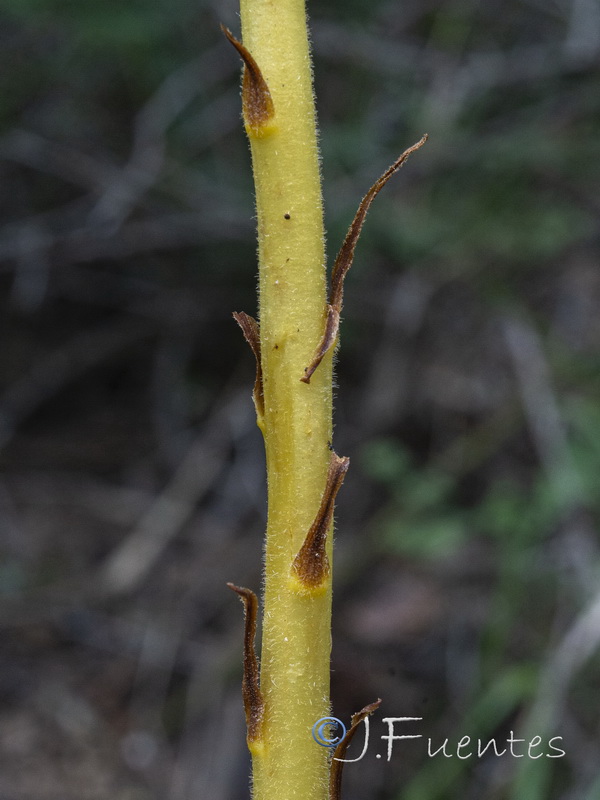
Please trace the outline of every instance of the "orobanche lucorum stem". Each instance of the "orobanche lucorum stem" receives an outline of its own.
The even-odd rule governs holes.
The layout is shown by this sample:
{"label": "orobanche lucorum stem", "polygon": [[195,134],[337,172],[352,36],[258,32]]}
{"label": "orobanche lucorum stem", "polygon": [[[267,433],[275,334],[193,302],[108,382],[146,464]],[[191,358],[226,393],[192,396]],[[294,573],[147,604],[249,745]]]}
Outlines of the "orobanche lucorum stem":
{"label": "orobanche lucorum stem", "polygon": [[[242,43],[226,28],[222,29],[243,60],[242,103],[244,123],[251,147],[258,221],[259,299],[260,325],[244,311],[233,314],[256,358],[257,372],[253,396],[259,426],[264,434],[268,482],[268,504],[260,675],[254,644],[258,600],[252,591],[229,584],[244,602],[245,618],[243,695],[247,724],[247,739],[253,762],[253,798],[259,800],[337,800],[342,772],[329,749],[318,745],[311,735],[313,723],[329,714],[332,527],[335,498],[348,469],[350,459],[338,457],[331,449],[332,421],[332,355],[338,332],[343,284],[367,210],[384,183],[426,139],[406,151],[379,179],[364,197],[335,264],[327,297],[322,205],[311,72],[304,0],[241,0]],[[378,706],[379,700],[354,716],[351,731]]]}

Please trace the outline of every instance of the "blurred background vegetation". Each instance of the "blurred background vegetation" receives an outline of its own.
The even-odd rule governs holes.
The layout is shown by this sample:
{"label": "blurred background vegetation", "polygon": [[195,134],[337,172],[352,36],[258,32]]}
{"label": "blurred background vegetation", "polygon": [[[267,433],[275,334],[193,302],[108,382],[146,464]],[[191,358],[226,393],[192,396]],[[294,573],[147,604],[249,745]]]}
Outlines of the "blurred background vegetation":
{"label": "blurred background vegetation", "polygon": [[[379,696],[384,705],[373,721],[370,755],[345,769],[345,800],[597,800],[600,796],[600,544],[597,531],[600,512],[600,5],[597,0],[370,0],[323,0],[310,3],[329,248],[335,254],[361,196],[389,163],[427,130],[431,139],[375,201],[348,281],[337,378],[336,450],[353,460],[338,506],[332,678],[334,714],[344,719]],[[2,645],[0,656],[0,797],[7,800],[240,800],[249,795],[240,689],[242,612],[225,581],[259,588],[265,508],[263,452],[252,409],[253,362],[230,313],[255,310],[255,248],[251,171],[239,114],[239,61],[219,32],[218,22],[240,31],[234,0],[103,0],[0,0],[0,328],[0,577]],[[419,729],[436,747],[463,737],[563,736],[564,759],[428,757],[423,741],[397,744],[391,762],[375,759],[384,716],[423,716]]]}

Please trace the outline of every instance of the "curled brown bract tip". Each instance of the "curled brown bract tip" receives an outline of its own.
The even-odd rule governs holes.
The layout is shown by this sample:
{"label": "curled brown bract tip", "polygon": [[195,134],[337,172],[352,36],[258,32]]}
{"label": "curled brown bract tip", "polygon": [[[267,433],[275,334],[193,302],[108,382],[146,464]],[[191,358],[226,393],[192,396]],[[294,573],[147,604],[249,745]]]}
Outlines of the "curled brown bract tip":
{"label": "curled brown bract tip", "polygon": [[328,305],[327,310],[327,315],[324,333],[311,362],[305,370],[305,374],[299,379],[303,382],[309,384],[312,376],[326,354],[333,345],[336,339],[339,330],[340,314],[333,306]]}
{"label": "curled brown bract tip", "polygon": [[325,588],[327,578],[330,572],[330,567],[326,551],[327,532],[332,522],[334,509],[335,498],[344,480],[350,461],[348,457],[340,457],[332,453],[328,470],[325,488],[317,514],[292,565],[292,574],[299,589],[309,592],[317,592]]}
{"label": "curled brown bract tip", "polygon": [[244,605],[245,617],[242,693],[247,726],[247,737],[249,749],[253,752],[257,751],[262,741],[262,723],[264,712],[264,702],[259,683],[259,671],[258,662],[255,651],[255,641],[258,601],[254,592],[249,589],[237,586],[228,581],[227,586],[239,595]]}
{"label": "curled brown bract tip", "polygon": [[420,140],[405,150],[371,187],[361,202],[334,263],[332,270],[329,303],[325,331],[311,362],[300,380],[307,383],[326,353],[333,345],[336,339],[343,302],[343,286],[345,277],[352,265],[356,246],[368,211],[374,199],[388,181],[403,165],[411,154],[422,147],[428,139],[428,134],[424,134]]}
{"label": "curled brown bract tip", "polygon": [[260,333],[258,322],[252,317],[244,312],[233,312],[232,316],[238,324],[256,359],[256,374],[253,392],[253,399],[258,418],[262,418],[264,414],[264,407],[263,384],[261,358]]}
{"label": "curled brown bract tip", "polygon": [[366,706],[360,711],[353,715],[351,721],[351,726],[344,737],[338,744],[334,752],[330,770],[329,793],[329,800],[340,800],[341,796],[341,790],[342,774],[344,763],[341,759],[344,759],[349,745],[353,738],[361,722],[377,710],[381,704],[381,699],[378,700]]}
{"label": "curled brown bract tip", "polygon": [[256,61],[249,51],[240,41],[236,39],[228,28],[221,24],[221,30],[240,55],[244,63],[244,72],[242,86],[242,102],[245,125],[257,135],[263,134],[274,116],[275,111],[273,102],[269,88]]}
{"label": "curled brown bract tip", "polygon": [[361,202],[334,263],[331,279],[330,304],[341,312],[343,296],[343,281],[353,262],[354,252],[368,211],[374,199],[388,181],[403,165],[411,154],[422,147],[429,137],[426,133],[419,141],[404,151],[399,157],[380,177],[371,187]]}

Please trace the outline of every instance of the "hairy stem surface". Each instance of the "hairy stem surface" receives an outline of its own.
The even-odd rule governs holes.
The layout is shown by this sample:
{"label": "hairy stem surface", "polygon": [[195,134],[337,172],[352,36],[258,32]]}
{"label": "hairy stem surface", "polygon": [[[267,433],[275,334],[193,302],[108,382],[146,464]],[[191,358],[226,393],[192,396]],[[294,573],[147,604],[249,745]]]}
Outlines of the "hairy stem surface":
{"label": "hairy stem surface", "polygon": [[[291,568],[322,505],[331,457],[332,375],[331,354],[326,357],[309,385],[299,380],[321,337],[326,313],[326,284],[322,206],[310,57],[303,0],[241,0],[243,45],[252,56],[270,93],[272,104],[260,102],[260,84],[256,79],[251,90],[252,68],[247,65],[243,91],[245,123],[251,146],[258,220],[260,335],[264,412],[260,423],[264,434],[268,476],[268,515],[261,669],[261,690],[264,701],[262,747],[253,749],[253,793],[256,800],[326,800],[328,788],[328,751],[315,743],[311,735],[312,723],[329,712],[329,683],[331,592],[330,570],[319,586],[301,585]],[[326,557],[331,565],[331,532],[325,542]]]}

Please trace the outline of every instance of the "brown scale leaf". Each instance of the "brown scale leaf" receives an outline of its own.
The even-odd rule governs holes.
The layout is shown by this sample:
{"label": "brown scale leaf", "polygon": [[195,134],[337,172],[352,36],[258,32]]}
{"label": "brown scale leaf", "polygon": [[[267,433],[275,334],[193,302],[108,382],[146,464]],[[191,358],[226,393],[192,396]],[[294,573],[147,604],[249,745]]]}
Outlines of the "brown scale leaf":
{"label": "brown scale leaf", "polygon": [[292,572],[302,586],[309,590],[319,589],[324,583],[330,572],[330,567],[326,552],[326,543],[327,533],[333,518],[335,498],[344,480],[350,461],[348,457],[340,457],[332,453],[327,475],[326,484],[318,512],[292,565]]}
{"label": "brown scale leaf", "polygon": [[233,312],[232,316],[236,320],[242,331],[245,339],[251,348],[256,360],[256,375],[253,393],[253,399],[257,414],[261,418],[264,414],[264,406],[263,385],[261,357],[260,332],[258,322],[252,317],[244,312]]}
{"label": "brown scale leaf", "polygon": [[324,334],[317,348],[310,365],[305,369],[305,373],[301,379],[301,381],[308,384],[313,374],[325,355],[335,342],[339,328],[340,316],[340,312],[331,305],[327,305],[327,315]]}
{"label": "brown scale leaf", "polygon": [[237,586],[228,581],[227,586],[239,595],[244,605],[245,615],[242,692],[247,728],[247,738],[250,751],[256,750],[258,745],[262,742],[262,723],[264,712],[264,702],[259,683],[259,668],[255,650],[255,641],[258,601],[254,592],[249,589]]}
{"label": "brown scale leaf", "polygon": [[268,86],[256,61],[249,51],[240,41],[235,38],[229,29],[221,24],[221,30],[240,55],[244,63],[244,71],[242,85],[242,103],[244,119],[247,126],[257,133],[264,129],[273,119],[275,112],[272,97]]}
{"label": "brown scale leaf", "polygon": [[343,301],[343,284],[346,275],[352,265],[356,246],[368,211],[374,199],[388,181],[402,166],[411,154],[422,147],[429,137],[426,133],[419,141],[404,151],[401,155],[383,174],[371,187],[361,202],[343,243],[337,256],[332,270],[328,311],[324,333],[311,362],[300,380],[308,384],[311,377],[321,362],[324,356],[333,345],[337,336]]}
{"label": "brown scale leaf", "polygon": [[338,744],[334,752],[330,770],[329,793],[329,800],[340,800],[341,796],[341,785],[344,762],[336,759],[344,759],[349,745],[362,721],[377,710],[381,704],[381,698],[376,701],[366,706],[360,711],[353,715],[351,721],[351,726],[344,737]]}

